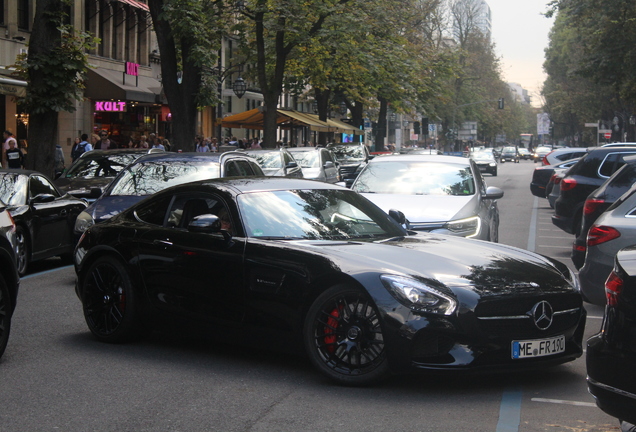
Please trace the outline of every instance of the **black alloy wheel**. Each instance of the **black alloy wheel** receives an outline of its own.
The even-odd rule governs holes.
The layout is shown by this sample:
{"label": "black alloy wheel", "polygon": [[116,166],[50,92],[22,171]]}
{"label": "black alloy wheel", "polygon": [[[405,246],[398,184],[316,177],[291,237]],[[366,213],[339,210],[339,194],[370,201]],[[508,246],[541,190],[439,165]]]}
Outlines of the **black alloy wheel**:
{"label": "black alloy wheel", "polygon": [[12,304],[8,287],[3,277],[0,275],[0,357],[2,357],[8,342],[11,324]]}
{"label": "black alloy wheel", "polygon": [[16,261],[18,272],[20,276],[25,276],[29,263],[29,258],[30,252],[29,241],[24,228],[20,226],[16,226]]}
{"label": "black alloy wheel", "polygon": [[137,317],[136,297],[129,277],[123,264],[114,257],[104,256],[92,263],[82,279],[81,293],[85,319],[90,330],[97,339],[103,342],[114,343],[126,342],[140,336],[140,328]]}
{"label": "black alloy wheel", "polygon": [[341,285],[330,288],[320,295],[311,306],[305,320],[304,332],[305,346],[312,363],[325,375],[341,384],[350,385],[365,385],[379,380],[387,375],[389,370],[381,324],[376,307],[366,293],[356,288]]}

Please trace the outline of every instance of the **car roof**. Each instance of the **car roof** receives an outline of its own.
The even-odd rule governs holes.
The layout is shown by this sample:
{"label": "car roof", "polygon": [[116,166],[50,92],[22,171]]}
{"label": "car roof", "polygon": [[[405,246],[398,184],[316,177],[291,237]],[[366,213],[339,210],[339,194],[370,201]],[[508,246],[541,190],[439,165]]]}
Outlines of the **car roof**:
{"label": "car roof", "polygon": [[28,176],[33,175],[41,175],[47,177],[46,175],[38,171],[22,169],[18,169],[8,168],[6,169],[0,169],[0,173],[10,173],[26,175]]}
{"label": "car roof", "polygon": [[443,155],[431,154],[393,154],[389,155],[385,155],[372,159],[369,163],[373,164],[394,161],[403,161],[426,162],[437,162],[464,165],[468,166],[470,164],[469,159],[464,157]]}
{"label": "car roof", "polygon": [[324,147],[314,147],[308,146],[310,147],[296,147],[288,148],[286,149],[292,152],[303,151],[313,151],[323,149],[327,149]]}
{"label": "car roof", "polygon": [[91,156],[101,155],[106,156],[112,155],[129,154],[141,154],[141,155],[158,153],[162,151],[150,153],[150,149],[133,149],[127,148],[129,149],[122,149],[100,150],[102,149],[88,151],[83,153],[80,158]]}
{"label": "car roof", "polygon": [[347,188],[324,182],[306,179],[279,177],[246,177],[242,178],[218,178],[198,181],[176,186],[170,189],[194,187],[198,185],[208,185],[220,188],[226,188],[231,189],[236,193],[245,193],[265,191],[291,190],[324,189],[349,190]]}
{"label": "car roof", "polygon": [[139,164],[150,161],[155,162],[171,161],[175,162],[179,161],[186,162],[198,161],[205,162],[215,162],[220,163],[221,159],[236,157],[242,157],[251,158],[246,152],[232,151],[222,153],[218,152],[188,152],[182,153],[168,152],[148,154],[137,159],[133,164]]}

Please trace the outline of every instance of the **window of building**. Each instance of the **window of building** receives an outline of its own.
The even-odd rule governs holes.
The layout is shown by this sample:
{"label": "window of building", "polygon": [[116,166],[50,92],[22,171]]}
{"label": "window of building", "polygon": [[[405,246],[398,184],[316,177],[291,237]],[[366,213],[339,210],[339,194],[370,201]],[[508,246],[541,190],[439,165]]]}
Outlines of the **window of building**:
{"label": "window of building", "polygon": [[29,0],[18,0],[18,9],[17,7],[18,15],[18,28],[22,30],[29,30],[30,19],[29,18]]}

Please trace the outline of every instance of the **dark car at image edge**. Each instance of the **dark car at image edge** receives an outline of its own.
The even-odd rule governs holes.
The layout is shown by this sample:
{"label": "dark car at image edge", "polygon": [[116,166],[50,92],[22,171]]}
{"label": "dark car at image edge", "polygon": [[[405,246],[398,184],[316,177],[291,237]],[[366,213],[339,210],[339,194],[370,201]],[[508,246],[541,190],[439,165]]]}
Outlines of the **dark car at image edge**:
{"label": "dark car at image edge", "polygon": [[16,306],[20,280],[17,269],[15,251],[16,242],[15,235],[15,225],[5,204],[0,201],[0,357],[2,357],[7,345],[10,333],[11,325],[11,319]]}

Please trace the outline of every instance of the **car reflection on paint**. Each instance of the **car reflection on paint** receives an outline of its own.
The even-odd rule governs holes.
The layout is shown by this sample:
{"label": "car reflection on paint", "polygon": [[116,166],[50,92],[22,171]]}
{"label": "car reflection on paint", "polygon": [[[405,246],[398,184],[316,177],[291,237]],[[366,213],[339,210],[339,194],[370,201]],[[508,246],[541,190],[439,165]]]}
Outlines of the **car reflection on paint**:
{"label": "car reflection on paint", "polygon": [[563,263],[523,250],[454,236],[410,233],[401,227],[405,217],[397,210],[388,215],[361,195],[340,186],[307,180],[266,177],[250,179],[216,179],[185,184],[161,191],[105,222],[91,227],[82,237],[76,250],[77,291],[89,329],[99,341],[122,342],[142,336],[145,328],[160,328],[180,317],[199,330],[218,339],[295,352],[305,351],[316,368],[328,377],[342,384],[359,385],[376,381],[390,374],[426,370],[514,370],[549,366],[573,360],[581,355],[585,314],[574,276]]}

